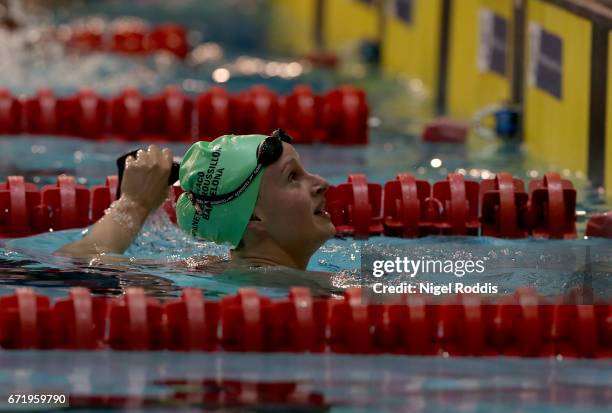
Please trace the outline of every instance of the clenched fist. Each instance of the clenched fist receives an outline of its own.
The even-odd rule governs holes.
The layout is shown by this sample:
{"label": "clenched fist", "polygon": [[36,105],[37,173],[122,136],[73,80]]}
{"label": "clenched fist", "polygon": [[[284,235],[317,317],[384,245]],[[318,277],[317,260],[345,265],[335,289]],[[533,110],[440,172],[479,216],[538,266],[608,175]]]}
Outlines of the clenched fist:
{"label": "clenched fist", "polygon": [[146,151],[142,150],[137,151],[136,158],[131,156],[126,159],[125,165],[125,169],[121,186],[121,197],[126,198],[138,204],[150,212],[160,207],[168,195],[168,181],[172,165],[172,152],[167,148],[161,150],[155,145],[150,145]]}

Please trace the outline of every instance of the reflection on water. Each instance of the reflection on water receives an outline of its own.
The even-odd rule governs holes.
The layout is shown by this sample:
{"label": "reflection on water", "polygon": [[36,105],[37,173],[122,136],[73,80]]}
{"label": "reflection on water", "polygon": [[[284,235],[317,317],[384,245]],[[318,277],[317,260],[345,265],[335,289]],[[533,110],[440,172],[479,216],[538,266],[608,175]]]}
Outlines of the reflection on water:
{"label": "reflection on water", "polygon": [[54,389],[53,394],[70,394],[71,407],[92,408],[147,407],[179,409],[191,408],[219,412],[409,412],[588,412],[607,412],[612,401],[608,386],[612,379],[612,363],[608,360],[567,360],[495,358],[463,358],[376,356],[367,357],[347,355],[148,352],[44,352],[11,351],[0,353],[0,390],[2,394],[23,393],[25,389],[34,394]]}

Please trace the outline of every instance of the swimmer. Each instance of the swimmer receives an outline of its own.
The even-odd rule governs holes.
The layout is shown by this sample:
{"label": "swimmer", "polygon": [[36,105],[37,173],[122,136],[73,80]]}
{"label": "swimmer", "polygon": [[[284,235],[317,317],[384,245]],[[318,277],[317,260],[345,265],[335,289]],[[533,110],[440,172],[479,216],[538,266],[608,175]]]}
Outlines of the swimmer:
{"label": "swimmer", "polygon": [[[176,210],[178,226],[195,237],[231,246],[231,263],[253,267],[281,267],[304,271],[312,255],[329,239],[335,235],[335,228],[325,208],[325,194],[329,186],[326,180],[305,170],[289,136],[280,129],[270,136],[258,135],[224,135],[211,142],[201,141],[192,145],[184,155],[179,174],[180,184],[184,191],[177,201]],[[83,238],[60,249],[57,254],[79,257],[124,253],[136,237],[147,217],[162,205],[168,194],[168,182],[172,164],[172,152],[152,145],[146,150],[138,150],[136,157],[128,157],[121,187],[121,196]]]}

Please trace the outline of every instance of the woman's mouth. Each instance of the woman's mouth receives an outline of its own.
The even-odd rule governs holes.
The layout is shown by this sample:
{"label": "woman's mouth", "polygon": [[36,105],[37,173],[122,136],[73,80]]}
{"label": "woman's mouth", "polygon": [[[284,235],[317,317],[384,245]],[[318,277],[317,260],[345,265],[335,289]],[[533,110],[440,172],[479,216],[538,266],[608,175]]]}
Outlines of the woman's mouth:
{"label": "woman's mouth", "polygon": [[315,209],[314,215],[324,217],[324,218],[331,219],[331,217],[329,213],[325,208],[324,206],[322,207],[321,207],[316,210]]}

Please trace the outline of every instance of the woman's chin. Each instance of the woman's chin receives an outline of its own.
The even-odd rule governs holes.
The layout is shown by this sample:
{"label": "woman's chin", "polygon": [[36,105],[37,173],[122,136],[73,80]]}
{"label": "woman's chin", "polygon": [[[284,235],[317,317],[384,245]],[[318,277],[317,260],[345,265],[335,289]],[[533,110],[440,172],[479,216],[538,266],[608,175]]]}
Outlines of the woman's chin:
{"label": "woman's chin", "polygon": [[329,226],[326,228],[326,232],[325,234],[326,236],[325,241],[326,241],[335,237],[336,235],[336,229],[334,225],[330,222]]}
{"label": "woman's chin", "polygon": [[327,241],[335,237],[336,235],[336,229],[331,220],[327,219],[323,220],[319,218],[314,222],[314,228],[318,234],[317,238],[320,240],[320,244],[323,245]]}

